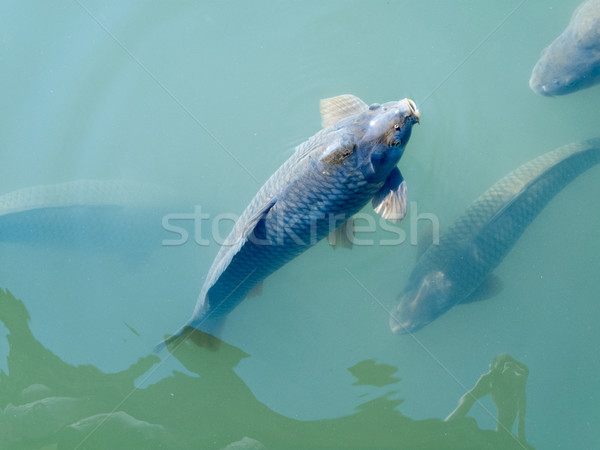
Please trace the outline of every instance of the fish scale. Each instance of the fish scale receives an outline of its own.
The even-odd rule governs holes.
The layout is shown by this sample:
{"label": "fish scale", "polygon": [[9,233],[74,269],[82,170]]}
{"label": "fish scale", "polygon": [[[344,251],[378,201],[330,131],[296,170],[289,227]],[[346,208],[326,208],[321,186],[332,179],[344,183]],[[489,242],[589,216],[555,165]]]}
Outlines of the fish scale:
{"label": "fish scale", "polygon": [[[303,191],[298,189],[282,201],[280,210],[274,212],[274,220],[267,222],[265,240],[275,243],[281,235],[284,239],[282,245],[253,245],[245,246],[219,275],[218,280],[207,289],[207,295],[216,298],[227,298],[211,317],[218,318],[227,314],[236,306],[235,299],[242,300],[257,282],[265,278],[286,263],[326,236],[331,232],[329,218],[338,214],[343,217],[335,221],[334,229],[362,208],[382,186],[383,182],[371,184],[364,190],[362,183],[355,183],[355,190],[348,190],[342,195],[334,192],[334,184],[330,182],[330,175],[321,174],[310,178],[303,183]],[[269,197],[268,192],[263,192],[260,198],[266,201]],[[339,173],[338,178],[345,180],[348,174]],[[311,240],[311,227],[317,232]],[[293,235],[303,244],[295,242]],[[248,216],[259,207],[255,206]],[[240,286],[242,279],[246,281]]]}
{"label": "fish scale", "polygon": [[477,199],[465,212],[440,238],[439,245],[431,245],[418,260],[390,320],[390,325],[393,330],[400,333],[418,330],[457,304],[468,300],[469,296],[482,285],[491,272],[498,266],[528,226],[555,195],[582,173],[600,161],[600,138],[567,145],[545,154],[523,165],[500,180]]}
{"label": "fish scale", "polygon": [[68,248],[91,248],[121,251],[140,254],[145,252],[162,239],[161,218],[172,209],[176,194],[162,187],[143,183],[119,180],[79,180],[57,184],[27,187],[0,196],[0,242],[13,242],[45,244]]}
{"label": "fish scale", "polygon": [[371,200],[382,216],[391,220],[401,220],[406,202],[403,178],[396,166],[410,137],[412,126],[420,117],[413,101],[407,99],[369,106],[350,94],[320,101],[323,129],[297,147],[295,151],[266,182],[243,212],[219,251],[208,273],[191,318],[167,343],[196,329],[215,336],[222,325],[223,318],[232,310],[265,278],[332,232],[348,220]]}

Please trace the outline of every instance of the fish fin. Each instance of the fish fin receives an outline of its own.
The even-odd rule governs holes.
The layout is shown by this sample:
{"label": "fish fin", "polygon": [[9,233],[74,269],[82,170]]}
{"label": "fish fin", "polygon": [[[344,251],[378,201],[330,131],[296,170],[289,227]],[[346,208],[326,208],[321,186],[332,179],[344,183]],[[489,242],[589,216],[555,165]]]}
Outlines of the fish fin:
{"label": "fish fin", "polygon": [[179,343],[184,341],[188,333],[187,330],[188,326],[183,327],[174,334],[167,337],[153,348],[153,353],[160,353],[168,347],[172,347],[174,345],[179,345]]}
{"label": "fish fin", "polygon": [[266,226],[264,220],[266,216],[276,203],[276,199],[270,199],[262,205],[262,206],[248,221],[242,232],[242,238],[247,239],[253,235],[256,239],[261,240],[265,239],[266,235]]}
{"label": "fish fin", "polygon": [[351,217],[348,219],[328,235],[328,241],[331,246],[335,249],[339,246],[350,249],[353,247],[354,229],[354,225],[353,218]]}
{"label": "fish fin", "polygon": [[262,295],[263,289],[263,282],[261,282],[259,283],[253,287],[247,295],[247,298],[257,297],[261,295]]}
{"label": "fish fin", "polygon": [[[192,327],[187,339],[199,347],[202,347],[212,351],[218,350],[222,341],[218,337],[213,334]],[[223,320],[221,324],[222,327]]]}
{"label": "fish fin", "polygon": [[200,347],[202,347],[212,351],[218,350],[221,342],[219,338],[212,334],[190,326],[185,326],[181,331],[167,338],[153,349],[156,354],[160,352],[167,347],[172,354],[176,349],[187,341],[191,342]]}
{"label": "fish fin", "polygon": [[396,166],[391,172],[379,192],[373,197],[372,202],[373,207],[376,213],[380,214],[384,218],[393,222],[399,222],[406,216],[407,204],[407,193],[406,184],[401,173]]}
{"label": "fish fin", "polygon": [[503,283],[500,277],[492,273],[466,298],[459,302],[461,304],[473,303],[491,298],[497,295],[502,291],[503,287]]}
{"label": "fish fin", "polygon": [[322,122],[322,127],[326,128],[333,125],[342,119],[362,112],[368,109],[368,105],[356,96],[349,94],[347,94],[320,100],[320,111]]}
{"label": "fish fin", "polygon": [[[225,322],[225,315],[208,319],[202,317],[194,321],[190,321],[176,332],[154,347],[154,352],[159,353],[167,347],[171,353],[188,340],[201,347],[214,351],[218,349],[221,341],[218,337],[220,334]],[[197,323],[197,325],[192,324]]]}

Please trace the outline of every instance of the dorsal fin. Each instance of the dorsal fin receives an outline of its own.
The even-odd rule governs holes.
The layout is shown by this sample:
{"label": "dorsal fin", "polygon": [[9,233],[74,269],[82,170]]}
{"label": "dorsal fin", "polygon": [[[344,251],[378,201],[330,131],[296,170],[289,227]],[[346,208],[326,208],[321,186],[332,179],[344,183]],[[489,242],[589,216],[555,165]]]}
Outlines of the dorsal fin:
{"label": "dorsal fin", "polygon": [[342,119],[362,112],[368,109],[368,105],[356,96],[348,94],[337,96],[320,100],[320,110],[322,121],[322,127],[327,128]]}

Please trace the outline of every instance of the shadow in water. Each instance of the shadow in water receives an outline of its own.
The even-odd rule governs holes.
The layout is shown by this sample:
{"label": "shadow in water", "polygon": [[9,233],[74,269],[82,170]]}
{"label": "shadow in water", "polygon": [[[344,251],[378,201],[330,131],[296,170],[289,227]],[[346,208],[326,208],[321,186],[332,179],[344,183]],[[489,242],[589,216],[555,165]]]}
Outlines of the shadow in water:
{"label": "shadow in water", "polygon": [[[479,429],[475,421],[459,414],[447,422],[438,419],[412,420],[395,409],[403,400],[390,398],[397,392],[391,391],[359,406],[354,414],[332,419],[300,421],[278,414],[259,402],[234,370],[241,359],[249,356],[237,348],[222,342],[218,351],[204,350],[188,340],[168,350],[196,377],[177,372],[148,387],[135,390],[134,381],[161,360],[154,354],[143,357],[125,371],[107,375],[91,365],[73,366],[65,363],[34,338],[28,326],[29,317],[25,304],[0,288],[0,319],[9,330],[8,375],[0,371],[0,447],[17,449],[44,448],[90,448],[289,448],[409,448],[413,449],[484,448],[526,448],[511,434]],[[348,369],[358,380],[355,385],[385,386],[396,382],[394,367],[367,359]]]}

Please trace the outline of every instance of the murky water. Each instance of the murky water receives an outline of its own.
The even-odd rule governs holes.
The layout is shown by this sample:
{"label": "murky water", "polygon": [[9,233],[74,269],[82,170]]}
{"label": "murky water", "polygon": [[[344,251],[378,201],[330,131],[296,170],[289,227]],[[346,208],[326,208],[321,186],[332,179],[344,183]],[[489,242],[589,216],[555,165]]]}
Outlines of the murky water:
{"label": "murky water", "polygon": [[[490,300],[458,306],[411,337],[391,334],[387,320],[417,257],[418,213],[435,214],[443,232],[481,193],[514,168],[560,145],[599,136],[600,86],[561,97],[545,98],[529,90],[528,79],[541,51],[565,28],[578,0],[507,2],[447,1],[232,2],[128,2],[0,2],[0,155],[0,193],[79,180],[117,180],[152,186],[164,193],[100,219],[92,208],[85,217],[65,210],[63,229],[88,231],[102,238],[91,243],[37,222],[43,213],[25,219],[39,228],[17,240],[0,236],[0,438],[1,448],[40,448],[58,443],[60,448],[221,448],[247,437],[269,448],[300,447],[495,448],[523,448],[515,438],[495,432],[497,410],[489,395],[473,406],[466,421],[442,422],[500,353],[507,353],[528,367],[526,424],[527,442],[537,448],[593,448],[598,445],[599,359],[597,283],[600,250],[597,166],[569,184],[540,214],[496,271],[503,289]],[[175,352],[153,355],[153,346],[188,320],[221,239],[261,185],[290,155],[294,147],[320,129],[319,98],[351,93],[371,104],[409,97],[417,103],[422,118],[400,163],[414,209],[400,226],[404,243],[381,244],[399,235],[381,229],[361,236],[376,243],[333,250],[323,241],[266,279],[262,296],[245,300],[228,318],[217,353],[185,345]],[[167,213],[187,232],[187,237],[162,228]],[[194,223],[194,210],[211,216]],[[370,204],[362,212],[374,216]]]}

